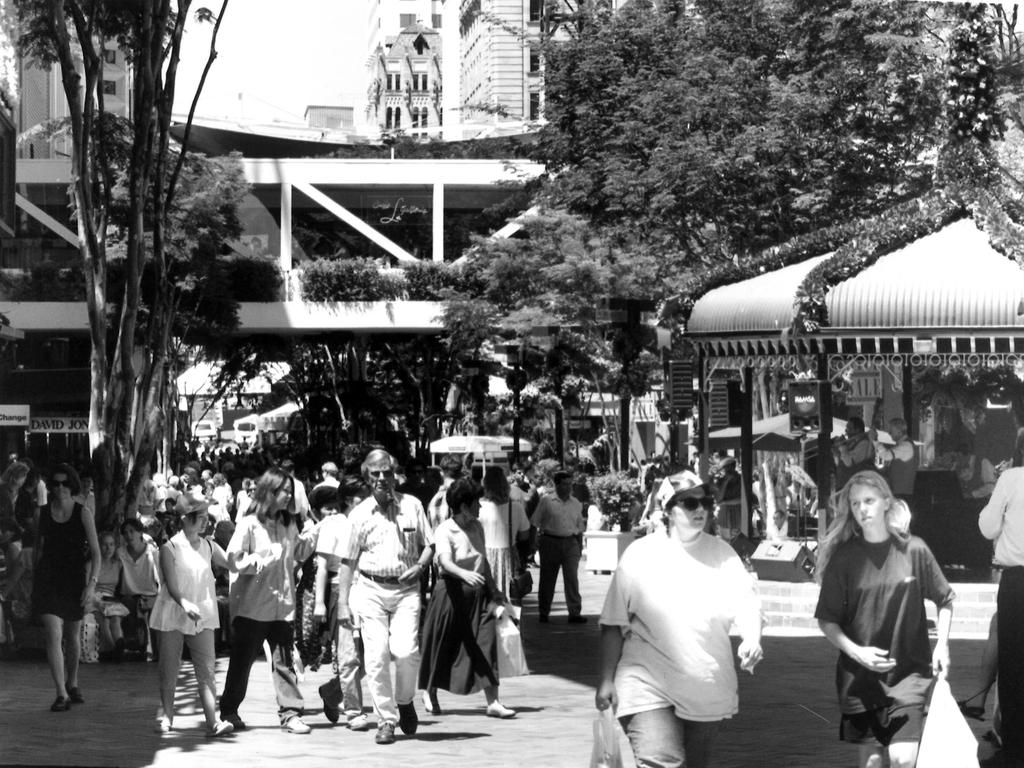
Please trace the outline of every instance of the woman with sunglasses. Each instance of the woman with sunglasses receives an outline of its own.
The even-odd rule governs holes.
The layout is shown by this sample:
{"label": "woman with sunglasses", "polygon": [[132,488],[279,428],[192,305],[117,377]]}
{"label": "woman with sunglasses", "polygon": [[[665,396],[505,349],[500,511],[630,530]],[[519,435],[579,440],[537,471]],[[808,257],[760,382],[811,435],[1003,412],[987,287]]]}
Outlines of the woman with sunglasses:
{"label": "woman with sunglasses", "polygon": [[[81,483],[76,472],[67,464],[59,464],[52,475],[49,490],[49,503],[41,512],[37,551],[37,562],[34,572],[33,609],[41,618],[45,630],[47,658],[57,695],[50,709],[55,712],[67,711],[72,703],[83,703],[84,699],[78,686],[78,675],[80,651],[80,626],[86,606],[98,581],[101,558],[93,511],[73,499],[81,491]],[[92,557],[86,560],[87,548]]]}
{"label": "woman with sunglasses", "polygon": [[751,672],[762,657],[760,607],[751,576],[731,546],[706,530],[711,513],[703,484],[675,491],[663,505],[664,530],[647,535],[630,545],[622,556],[607,593],[601,616],[601,669],[595,701],[598,710],[613,709],[629,739],[638,765],[668,765],[704,768],[710,764],[712,748],[722,720],[733,717],[738,710],[737,680],[729,634],[730,625],[737,624],[742,639],[737,652],[741,668]]}
{"label": "woman with sunglasses", "polygon": [[281,727],[288,733],[305,734],[311,730],[301,719],[304,701],[297,682],[292,653],[294,641],[293,624],[295,608],[295,566],[313,554],[320,525],[307,526],[304,511],[296,509],[293,478],[280,469],[271,467],[257,481],[250,514],[240,517],[227,549],[228,567],[234,576],[229,593],[232,644],[228,671],[221,700],[221,719],[231,723],[236,732],[246,728],[237,711],[245,696],[251,667],[266,640],[269,644]]}

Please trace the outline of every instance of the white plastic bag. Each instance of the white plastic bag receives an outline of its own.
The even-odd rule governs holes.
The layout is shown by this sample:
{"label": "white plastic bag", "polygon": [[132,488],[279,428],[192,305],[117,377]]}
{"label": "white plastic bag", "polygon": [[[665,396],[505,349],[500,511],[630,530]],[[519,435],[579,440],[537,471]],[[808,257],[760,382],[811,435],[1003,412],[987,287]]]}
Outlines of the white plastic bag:
{"label": "white plastic bag", "polygon": [[590,765],[590,768],[622,768],[623,765],[618,736],[617,723],[611,708],[601,711],[593,722],[594,742]]}
{"label": "white plastic bag", "polygon": [[944,675],[939,677],[934,684],[920,744],[916,768],[979,768],[977,741],[959,709],[950,689],[949,684]]}
{"label": "white plastic bag", "polygon": [[100,634],[98,625],[95,616],[91,613],[86,613],[84,616],[80,626],[80,663],[97,663],[99,659]]}
{"label": "white plastic bag", "polygon": [[520,632],[509,611],[499,607],[496,611],[497,618],[498,674],[500,679],[519,676],[528,675],[529,671],[523,650]]}

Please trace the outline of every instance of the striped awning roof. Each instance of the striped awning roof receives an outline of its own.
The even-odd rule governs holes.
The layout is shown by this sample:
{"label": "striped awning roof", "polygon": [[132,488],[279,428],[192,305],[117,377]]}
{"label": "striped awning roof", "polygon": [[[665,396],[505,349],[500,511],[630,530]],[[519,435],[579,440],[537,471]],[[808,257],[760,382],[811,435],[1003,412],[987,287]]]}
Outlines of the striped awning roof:
{"label": "striped awning roof", "polygon": [[[857,275],[833,287],[826,296],[829,325],[821,330],[819,337],[837,339],[892,337],[1024,336],[1024,271],[1013,261],[994,249],[972,218],[964,218],[885,256]],[[812,268],[825,259],[826,255],[709,292],[696,302],[687,325],[687,335],[697,341],[731,337],[756,337],[766,341],[786,338],[793,321],[795,291]]]}

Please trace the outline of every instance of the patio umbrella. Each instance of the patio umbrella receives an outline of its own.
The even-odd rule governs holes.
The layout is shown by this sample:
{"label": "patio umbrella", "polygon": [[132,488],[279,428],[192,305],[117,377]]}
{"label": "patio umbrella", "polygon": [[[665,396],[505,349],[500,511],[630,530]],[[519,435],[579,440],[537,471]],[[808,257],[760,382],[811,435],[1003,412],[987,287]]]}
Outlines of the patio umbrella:
{"label": "patio umbrella", "polygon": [[[753,446],[755,450],[767,451],[800,452],[803,432],[792,433],[790,429],[788,414],[782,414],[754,422],[752,426]],[[710,449],[715,450],[739,449],[741,428],[737,426],[717,430],[709,434]],[[832,439],[845,435],[846,421],[842,419],[833,419]],[[891,445],[895,442],[887,432],[878,429],[877,436],[878,442]],[[818,433],[814,432],[810,434],[810,442],[816,442]]]}

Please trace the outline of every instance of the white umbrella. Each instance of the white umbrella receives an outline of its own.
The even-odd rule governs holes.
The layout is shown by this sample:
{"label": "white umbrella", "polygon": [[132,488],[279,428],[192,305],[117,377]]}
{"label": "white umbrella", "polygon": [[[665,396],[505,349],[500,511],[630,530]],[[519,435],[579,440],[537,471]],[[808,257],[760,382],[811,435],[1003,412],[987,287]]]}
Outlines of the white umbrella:
{"label": "white umbrella", "polygon": [[[435,441],[430,444],[430,451],[434,454],[447,454],[470,453],[486,455],[510,453],[513,449],[514,441],[513,437],[503,436],[469,435],[465,436],[452,436]],[[520,439],[519,443],[521,452],[527,453],[532,450],[532,445],[528,440]]]}
{"label": "white umbrella", "polygon": [[[752,426],[753,447],[758,450],[799,452],[804,432],[793,432],[789,429],[789,414],[782,414],[754,422]],[[740,442],[741,428],[737,426],[716,430],[708,435],[712,448],[723,447],[735,447]],[[834,418],[831,436],[835,438],[845,435],[846,420]],[[886,431],[877,430],[877,442],[889,445],[896,443]],[[808,434],[811,439],[817,439],[817,431]]]}

